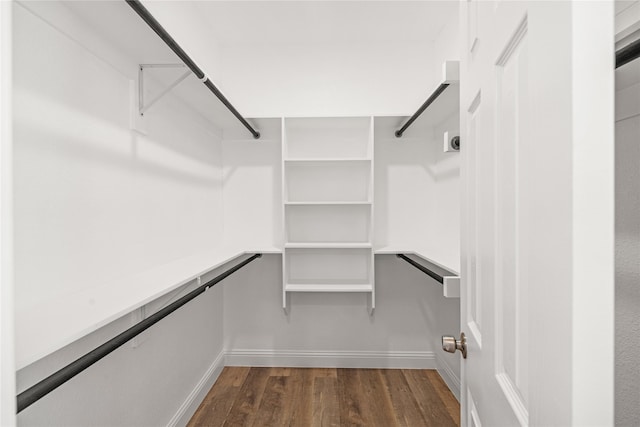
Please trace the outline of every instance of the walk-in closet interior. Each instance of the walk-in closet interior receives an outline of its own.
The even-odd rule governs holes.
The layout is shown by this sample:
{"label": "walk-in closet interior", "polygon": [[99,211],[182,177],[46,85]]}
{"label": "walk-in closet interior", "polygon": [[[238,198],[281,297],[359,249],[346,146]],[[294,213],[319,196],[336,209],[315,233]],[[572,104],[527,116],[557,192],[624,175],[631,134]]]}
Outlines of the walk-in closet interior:
{"label": "walk-in closet interior", "polygon": [[[549,152],[552,138],[570,140],[552,118],[584,116],[565,105],[592,105],[591,99],[565,98],[547,108],[538,108],[566,92],[548,90],[535,73],[549,57],[580,61],[582,34],[613,34],[613,26],[567,27],[561,22],[597,22],[598,14],[556,2],[400,1],[2,1],[2,47],[12,57],[3,94],[11,103],[11,161],[3,157],[3,188],[10,188],[11,214],[10,259],[12,288],[11,350],[4,331],[2,360],[11,360],[16,382],[3,383],[2,396],[11,388],[17,406],[10,411],[18,426],[186,426],[225,367],[433,369],[462,406],[462,425],[480,425],[478,419],[495,420],[489,394],[472,396],[464,384],[477,388],[482,365],[497,367],[488,393],[504,393],[510,419],[524,426],[554,419],[555,402],[578,402],[578,385],[582,364],[547,397],[538,385],[577,361],[578,333],[570,351],[550,365],[551,354],[535,351],[553,318],[561,335],[576,331],[591,304],[612,299],[612,289],[581,300],[557,283],[574,286],[578,264],[607,272],[614,262],[579,258],[578,245],[549,244],[549,259],[536,264],[548,232],[566,238],[563,230],[572,229],[574,238],[589,229],[608,251],[608,228],[574,220],[573,212],[601,212],[582,199],[557,204],[557,222],[546,220],[542,204],[568,200],[572,186],[584,183],[578,167],[565,183],[561,165],[582,157],[567,149],[553,154],[543,168],[538,153],[526,162],[528,134]],[[588,80],[600,67],[590,65],[571,90],[595,86],[592,97],[613,94],[613,41],[593,50],[612,57],[602,73],[612,85],[599,86]],[[597,6],[600,16],[617,13],[640,14],[640,1],[620,7]],[[558,67],[557,83],[576,76],[575,67]],[[495,146],[481,140],[492,125],[498,135]],[[550,46],[551,35],[571,43],[553,45],[545,57],[540,46]],[[471,338],[469,354],[478,365],[466,365],[467,349],[463,331]],[[549,135],[526,114],[548,122]],[[553,304],[533,305],[547,291]],[[613,107],[612,98],[600,106],[605,116]],[[639,29],[630,23],[624,35],[638,34]],[[603,149],[603,165],[614,152]],[[602,166],[605,188],[610,170]]]}
{"label": "walk-in closet interior", "polygon": [[[20,393],[132,326],[144,320],[256,253],[262,255],[19,413],[18,422],[24,425],[146,425],[185,424],[224,366],[436,368],[455,394],[459,392],[459,357],[439,351],[441,335],[459,330],[459,152],[448,145],[458,133],[458,5],[454,3],[336,3],[156,2],[107,2],[16,2],[13,7],[15,135],[16,342],[17,388]],[[163,28],[188,58],[180,58],[137,12],[143,12]],[[443,83],[449,84],[399,138],[395,133]],[[240,121],[205,84],[213,83],[240,116]],[[432,277],[395,255],[400,254],[430,272]],[[202,73],[189,69],[190,60]]]}

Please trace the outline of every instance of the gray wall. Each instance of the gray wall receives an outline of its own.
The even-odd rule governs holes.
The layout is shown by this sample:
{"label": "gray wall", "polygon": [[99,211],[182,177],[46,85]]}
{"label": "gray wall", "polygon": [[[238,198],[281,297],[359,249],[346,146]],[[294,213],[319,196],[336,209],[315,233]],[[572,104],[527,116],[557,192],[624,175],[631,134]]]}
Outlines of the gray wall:
{"label": "gray wall", "polygon": [[349,366],[394,367],[405,366],[441,368],[459,379],[460,356],[444,353],[440,348],[440,335],[456,334],[459,329],[459,299],[443,298],[441,285],[405,262],[391,255],[376,255],[376,307],[372,317],[367,313],[367,294],[295,293],[290,296],[288,315],[282,308],[282,296],[281,255],[268,255],[259,260],[262,267],[240,271],[230,278],[225,286],[224,301],[225,316],[224,335],[227,364],[285,366],[293,364],[311,366]]}
{"label": "gray wall", "polygon": [[[67,427],[106,426],[164,426],[174,420],[179,421],[179,416],[183,411],[187,420],[195,407],[188,407],[187,399],[206,374],[213,369],[212,365],[222,353],[223,288],[216,286],[158,323],[138,337],[136,346],[131,342],[124,345],[94,365],[20,413],[18,417],[18,426],[63,426]],[[18,393],[132,325],[133,321],[128,315],[19,371],[17,377]],[[151,303],[150,311],[158,308],[166,303],[170,297]],[[188,291],[189,286],[175,292],[174,298]],[[210,388],[211,384],[203,386],[205,393]]]}

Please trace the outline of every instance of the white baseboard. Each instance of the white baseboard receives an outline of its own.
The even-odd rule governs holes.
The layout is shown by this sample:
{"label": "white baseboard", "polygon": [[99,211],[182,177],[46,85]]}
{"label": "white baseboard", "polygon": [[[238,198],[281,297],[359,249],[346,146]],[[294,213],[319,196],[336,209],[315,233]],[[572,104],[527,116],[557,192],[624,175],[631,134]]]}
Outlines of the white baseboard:
{"label": "white baseboard", "polygon": [[446,364],[440,355],[436,355],[436,360],[437,370],[439,374],[443,379],[446,384],[458,401],[460,402],[460,395],[461,383],[460,379],[450,367],[448,364]]}
{"label": "white baseboard", "polygon": [[233,349],[226,352],[225,366],[283,367],[319,367],[354,368],[384,368],[407,369],[437,369],[436,359],[434,353],[430,351],[410,351],[406,352],[390,351],[322,351]]}
{"label": "white baseboard", "polygon": [[225,352],[221,351],[219,355],[210,366],[201,379],[182,404],[167,425],[167,427],[177,427],[186,426],[193,415],[221,373],[225,365]]}

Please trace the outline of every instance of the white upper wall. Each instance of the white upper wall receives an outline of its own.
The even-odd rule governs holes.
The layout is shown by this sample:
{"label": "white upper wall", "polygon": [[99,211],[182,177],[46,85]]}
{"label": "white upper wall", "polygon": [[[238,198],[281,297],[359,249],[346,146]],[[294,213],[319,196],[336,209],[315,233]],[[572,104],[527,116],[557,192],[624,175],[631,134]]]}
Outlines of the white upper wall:
{"label": "white upper wall", "polygon": [[297,1],[214,1],[196,2],[196,6],[210,25],[210,31],[220,45],[261,43],[268,44],[285,44],[293,42],[309,44],[320,43],[394,42],[399,43],[432,40],[439,34],[448,16],[455,14],[458,9],[457,0],[446,1]]}
{"label": "white upper wall", "polygon": [[[221,59],[219,53],[219,44],[211,32],[214,27],[203,16],[196,4],[201,2],[187,1],[151,1],[147,0],[142,2],[148,10],[161,24],[178,44],[183,48],[197,65],[204,70],[215,83],[220,70],[221,66]],[[140,19],[139,27],[147,27]]]}
{"label": "white upper wall", "polygon": [[[24,327],[32,325],[32,312],[64,311],[67,297],[92,289],[112,287],[122,280],[182,258],[205,251],[221,243],[223,237],[222,196],[222,146],[218,130],[174,96],[167,96],[145,115],[147,134],[134,131],[129,126],[139,59],[130,57],[80,16],[83,2],[20,2],[14,6],[13,109],[14,141],[13,165],[16,307],[16,362],[20,369],[43,351],[35,338],[24,334]],[[149,85],[149,92],[158,93],[158,85]],[[98,304],[102,302],[89,300],[87,304]]]}
{"label": "white upper wall", "polygon": [[343,43],[259,45],[224,46],[221,51],[224,64],[219,85],[242,113],[251,117],[296,116],[300,117],[329,116],[403,115],[410,114],[421,104],[429,89],[432,47],[430,42],[407,44],[386,43]]}
{"label": "white upper wall", "polygon": [[144,4],[209,75],[214,82],[245,117],[401,115],[413,114],[440,79],[441,59],[451,59],[458,55],[445,52],[458,43],[452,36],[435,47],[433,43],[454,25],[457,31],[458,1],[391,1],[345,2],[310,1],[301,2],[269,1],[148,2]]}

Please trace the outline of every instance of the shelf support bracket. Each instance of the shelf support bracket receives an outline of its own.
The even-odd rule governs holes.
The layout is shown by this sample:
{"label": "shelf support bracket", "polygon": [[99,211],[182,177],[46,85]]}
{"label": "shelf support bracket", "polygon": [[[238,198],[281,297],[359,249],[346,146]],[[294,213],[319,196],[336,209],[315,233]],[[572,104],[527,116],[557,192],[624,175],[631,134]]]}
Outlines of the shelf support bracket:
{"label": "shelf support bracket", "polygon": [[145,104],[144,93],[144,71],[148,68],[186,68],[185,64],[140,64],[138,74],[138,110],[140,115],[143,116],[146,111],[176,87],[183,81],[193,73],[189,70],[188,70],[152,99]]}

